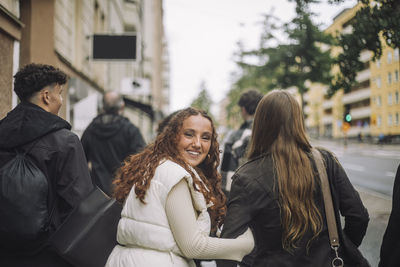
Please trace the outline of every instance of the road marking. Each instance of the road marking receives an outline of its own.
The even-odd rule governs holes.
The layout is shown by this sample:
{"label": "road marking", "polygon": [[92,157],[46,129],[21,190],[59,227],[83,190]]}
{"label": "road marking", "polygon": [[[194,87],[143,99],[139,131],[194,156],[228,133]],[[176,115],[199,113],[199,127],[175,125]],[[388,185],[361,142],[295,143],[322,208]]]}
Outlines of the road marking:
{"label": "road marking", "polygon": [[391,177],[395,178],[393,177],[395,177],[395,173],[393,172],[385,172],[385,175]]}
{"label": "road marking", "polygon": [[392,151],[372,150],[368,150],[370,151],[366,151],[362,152],[363,155],[370,156],[372,155],[377,157],[386,158],[396,159],[400,159],[400,152],[398,151]]}
{"label": "road marking", "polygon": [[344,163],[342,164],[345,169],[347,169],[355,171],[363,172],[365,171],[365,167],[360,165],[348,163]]}

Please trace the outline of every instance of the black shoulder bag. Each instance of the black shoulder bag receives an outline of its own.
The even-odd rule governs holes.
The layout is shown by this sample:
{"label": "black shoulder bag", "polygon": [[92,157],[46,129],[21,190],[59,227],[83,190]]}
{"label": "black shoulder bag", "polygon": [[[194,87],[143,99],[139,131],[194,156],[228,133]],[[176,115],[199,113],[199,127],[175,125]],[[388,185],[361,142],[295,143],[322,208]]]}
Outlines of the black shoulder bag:
{"label": "black shoulder bag", "polygon": [[117,244],[116,237],[118,223],[121,215],[122,205],[115,200],[109,197],[95,185],[95,188],[70,214],[56,231],[49,239],[49,244],[60,256],[73,265],[79,267],[99,267],[105,265],[108,257],[115,245]]}

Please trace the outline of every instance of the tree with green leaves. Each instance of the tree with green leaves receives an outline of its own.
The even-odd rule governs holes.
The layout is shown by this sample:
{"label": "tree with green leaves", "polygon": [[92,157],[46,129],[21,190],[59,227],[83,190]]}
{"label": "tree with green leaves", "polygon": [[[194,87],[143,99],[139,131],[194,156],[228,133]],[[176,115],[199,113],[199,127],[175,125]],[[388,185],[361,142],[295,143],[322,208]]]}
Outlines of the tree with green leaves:
{"label": "tree with green leaves", "polygon": [[264,53],[268,56],[268,60],[265,65],[260,67],[260,73],[270,73],[274,79],[270,85],[274,88],[287,88],[295,86],[302,97],[308,90],[306,83],[307,81],[325,84],[329,84],[331,80],[331,76],[330,72],[333,61],[331,57],[329,48],[332,43],[333,38],[324,33],[313,23],[312,18],[313,14],[309,9],[309,5],[298,0],[296,2],[296,16],[291,22],[284,24],[284,31],[288,37],[288,42],[284,44],[280,44],[276,47],[271,47],[264,49]]}
{"label": "tree with green leaves", "polygon": [[200,90],[199,94],[192,102],[190,106],[193,107],[204,110],[205,111],[211,116],[211,106],[213,103],[212,99],[207,90],[206,84],[205,81],[202,81],[200,85]]}
{"label": "tree with green leaves", "polygon": [[[276,18],[271,15],[266,15],[264,25],[265,29],[261,39],[261,44],[259,50],[249,51],[242,51],[240,59],[243,60],[238,62],[243,74],[233,86],[232,91],[240,89],[244,90],[252,86],[264,92],[277,88],[281,88],[285,89],[293,86],[297,88],[302,98],[304,93],[308,90],[306,83],[308,81],[329,84],[332,78],[330,72],[333,61],[330,54],[330,46],[334,38],[322,32],[312,20],[313,13],[309,10],[309,4],[316,1],[306,1],[296,0],[296,17],[288,23],[277,25]],[[273,32],[282,27],[287,40],[286,42],[281,42]],[[259,64],[249,64],[244,62],[247,56],[259,56]],[[258,85],[264,86],[261,88],[256,86]]]}
{"label": "tree with green leaves", "polygon": [[[336,61],[340,68],[340,72],[336,77],[330,89],[331,96],[338,90],[343,88],[345,92],[348,92],[357,84],[356,77],[357,72],[363,69],[364,65],[359,59],[360,55],[363,50],[368,50],[373,52],[373,60],[380,58],[382,54],[382,38],[388,46],[395,48],[400,48],[400,1],[396,0],[359,0],[363,4],[349,24],[353,29],[351,33],[347,34],[341,34],[339,37],[339,45],[343,48],[343,52],[339,55]],[[345,0],[332,0],[329,2],[341,2]]]}

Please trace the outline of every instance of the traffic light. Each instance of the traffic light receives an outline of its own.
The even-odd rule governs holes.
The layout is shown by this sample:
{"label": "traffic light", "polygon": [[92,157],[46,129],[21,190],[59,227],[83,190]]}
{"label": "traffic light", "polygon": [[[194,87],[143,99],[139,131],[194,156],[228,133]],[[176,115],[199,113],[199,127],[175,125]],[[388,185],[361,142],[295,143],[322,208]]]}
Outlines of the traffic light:
{"label": "traffic light", "polygon": [[350,114],[350,113],[346,114],[345,115],[345,122],[346,122],[350,123],[352,119],[351,115]]}
{"label": "traffic light", "polygon": [[351,106],[347,105],[346,104],[343,116],[343,122],[347,122],[347,123],[351,124],[352,118],[351,114],[350,113],[350,107]]}

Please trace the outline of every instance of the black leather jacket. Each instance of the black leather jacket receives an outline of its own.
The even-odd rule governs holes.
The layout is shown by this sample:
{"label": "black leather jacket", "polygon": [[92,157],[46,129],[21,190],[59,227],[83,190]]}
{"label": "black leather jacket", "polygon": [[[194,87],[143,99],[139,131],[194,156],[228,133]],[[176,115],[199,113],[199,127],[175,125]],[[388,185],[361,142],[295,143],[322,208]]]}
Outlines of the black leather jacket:
{"label": "black leather jacket", "polygon": [[[283,249],[281,241],[282,232],[280,215],[279,198],[276,186],[274,188],[274,169],[271,154],[265,154],[250,161],[239,168],[233,177],[233,181],[230,198],[228,204],[228,210],[222,233],[222,238],[234,238],[243,233],[249,226],[252,230],[255,240],[256,247],[250,256],[246,256],[241,266],[277,266],[281,267],[290,266],[314,267],[331,266],[333,252],[330,247],[326,223],[324,222],[322,232],[311,244],[309,251],[306,250],[308,240],[313,236],[311,232],[306,233],[300,241],[297,248],[290,253]],[[368,212],[362,203],[358,193],[353,187],[343,169],[335,157],[329,151],[321,150],[326,166],[332,192],[338,227],[341,229],[339,211],[345,218],[345,226],[339,233],[342,245],[341,254],[345,261],[346,266],[355,266],[364,260],[357,248],[365,235],[369,219]],[[322,193],[319,187],[315,195],[315,202],[324,219],[325,217]],[[237,263],[230,261],[218,261],[218,267],[236,266]],[[313,169],[317,172],[315,165]],[[314,179],[319,179],[317,175]]]}

